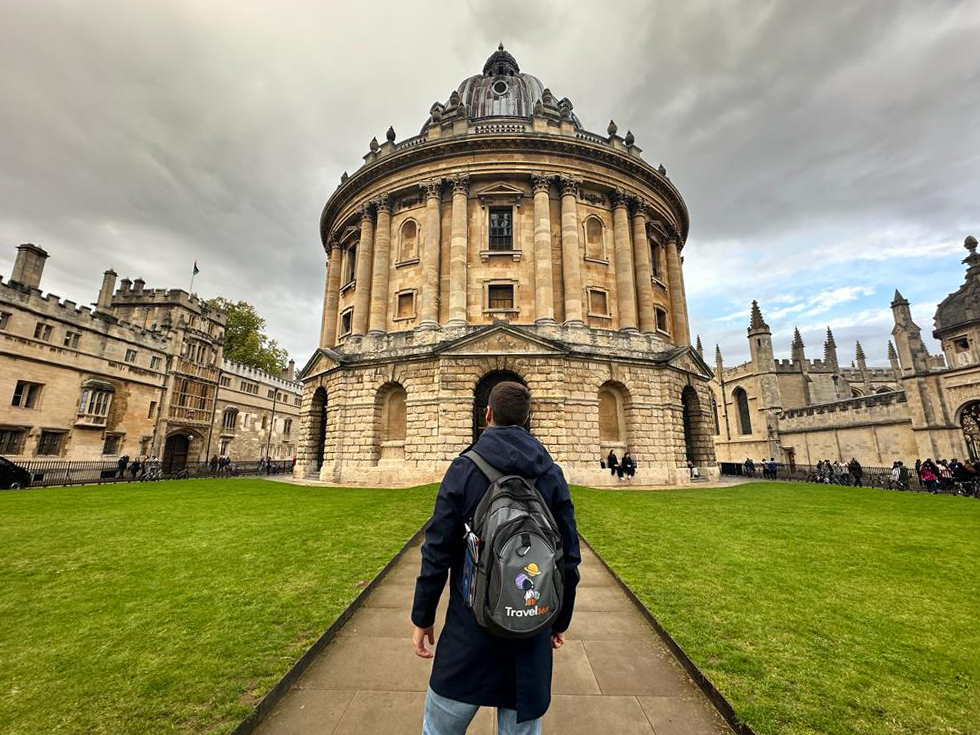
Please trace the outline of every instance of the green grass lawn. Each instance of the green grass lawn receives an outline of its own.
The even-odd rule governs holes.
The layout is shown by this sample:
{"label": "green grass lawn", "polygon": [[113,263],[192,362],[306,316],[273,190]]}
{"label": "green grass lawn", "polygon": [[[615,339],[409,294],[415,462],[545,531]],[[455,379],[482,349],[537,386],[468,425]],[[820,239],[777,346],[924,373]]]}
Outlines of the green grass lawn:
{"label": "green grass lawn", "polygon": [[730,488],[649,492],[573,490],[580,531],[735,707],[736,712],[761,735],[826,733],[929,735],[980,734],[980,502],[973,499],[784,483],[757,483]]}
{"label": "green grass lawn", "polygon": [[372,579],[423,522],[431,510],[435,486],[409,490],[334,490],[243,479],[171,482],[103,487],[57,488],[0,493],[0,732],[5,735],[76,734],[220,733],[229,731],[358,594],[360,583]]}

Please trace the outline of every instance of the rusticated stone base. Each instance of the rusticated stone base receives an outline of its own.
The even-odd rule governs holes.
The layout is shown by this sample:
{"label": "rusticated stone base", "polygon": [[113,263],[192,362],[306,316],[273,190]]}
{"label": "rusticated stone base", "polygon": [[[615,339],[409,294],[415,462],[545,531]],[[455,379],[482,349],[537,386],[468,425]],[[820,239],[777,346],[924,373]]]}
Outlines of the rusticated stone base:
{"label": "rusticated stone base", "polygon": [[[572,484],[620,485],[599,463],[611,448],[629,450],[638,464],[637,484],[678,484],[690,482],[686,464],[689,448],[703,475],[709,476],[714,467],[713,430],[708,371],[692,349],[670,346],[649,335],[602,332],[585,328],[539,327],[496,324],[488,327],[426,332],[423,345],[397,335],[358,343],[356,355],[335,351],[318,351],[304,372],[304,406],[296,476],[335,482],[378,485],[433,482],[440,480],[449,463],[473,442],[475,389],[483,377],[498,371],[511,372],[526,384],[532,395],[531,431],[547,446]],[[620,436],[599,438],[599,388],[615,391],[620,418]],[[385,401],[401,392],[405,410],[385,411]],[[403,438],[389,433],[403,431],[385,423],[391,415],[404,416]],[[688,387],[688,438],[686,442],[682,395]],[[400,457],[382,456],[382,445],[388,448],[395,439]],[[320,419],[326,418],[320,467]]]}

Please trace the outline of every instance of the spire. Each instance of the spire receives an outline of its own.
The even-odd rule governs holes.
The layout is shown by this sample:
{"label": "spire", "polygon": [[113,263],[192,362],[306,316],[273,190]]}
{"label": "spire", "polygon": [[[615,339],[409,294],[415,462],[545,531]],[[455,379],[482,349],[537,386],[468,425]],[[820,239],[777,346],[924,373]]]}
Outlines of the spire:
{"label": "spire", "polygon": [[836,371],[839,365],[838,361],[837,348],[833,334],[829,326],[827,328],[827,335],[824,347],[824,361],[827,366],[830,367]]}
{"label": "spire", "polygon": [[791,357],[794,362],[801,362],[805,361],[804,343],[798,328],[794,328],[794,335],[791,352]]}
{"label": "spire", "polygon": [[855,356],[857,361],[859,365],[866,361],[866,356],[860,341],[856,341],[856,349]]}
{"label": "spire", "polygon": [[768,325],[764,322],[761,310],[756,300],[752,301],[750,324],[749,331],[763,330],[767,330],[769,329]]}
{"label": "spire", "polygon": [[723,364],[722,351],[721,353],[720,345],[716,343],[716,347],[715,358],[716,362],[719,366]]}
{"label": "spire", "polygon": [[697,335],[696,344],[696,350],[699,355],[703,358],[704,354],[701,340],[700,335]]}
{"label": "spire", "polygon": [[893,343],[890,339],[887,346],[887,356],[889,361],[896,360],[898,356]]}
{"label": "spire", "polygon": [[964,247],[968,250],[968,255],[962,262],[968,266],[968,276],[980,275],[980,254],[977,253],[978,240],[972,236],[967,236],[964,241]]}
{"label": "spire", "polygon": [[894,307],[898,305],[907,305],[909,304],[908,300],[904,298],[900,292],[896,289],[893,301],[891,305]]}
{"label": "spire", "polygon": [[902,376],[901,364],[896,349],[892,341],[888,340],[887,355],[892,370],[897,378]]}

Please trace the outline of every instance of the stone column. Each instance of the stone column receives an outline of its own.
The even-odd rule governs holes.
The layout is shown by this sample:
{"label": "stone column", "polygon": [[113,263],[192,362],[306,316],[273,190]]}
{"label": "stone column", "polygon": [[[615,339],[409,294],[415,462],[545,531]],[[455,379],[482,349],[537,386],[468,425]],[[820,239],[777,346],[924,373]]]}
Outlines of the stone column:
{"label": "stone column", "polygon": [[469,175],[458,175],[452,179],[452,201],[451,224],[449,314],[447,326],[462,326],[466,324],[467,312],[468,207]]}
{"label": "stone column", "polygon": [[328,241],[329,255],[324,300],[323,318],[321,330],[320,348],[328,348],[335,346],[336,342],[339,293],[342,264],[342,251],[339,243],[334,237]]}
{"label": "stone column", "polygon": [[439,327],[439,316],[438,312],[439,296],[440,246],[441,192],[442,183],[441,178],[420,183],[426,200],[425,229],[422,262],[421,303],[419,329],[435,329]]}
{"label": "stone column", "polygon": [[386,331],[389,300],[388,296],[391,234],[391,200],[388,194],[383,194],[375,201],[377,216],[377,223],[374,238],[374,248],[369,325],[369,334],[381,334]]}
{"label": "stone column", "polygon": [[678,245],[678,237],[675,232],[671,232],[668,237],[666,248],[667,271],[672,323],[673,324],[672,337],[676,345],[690,345],[686,306],[682,281],[682,273]]}
{"label": "stone column", "polygon": [[582,256],[579,242],[577,202],[577,193],[579,181],[562,175],[559,179],[561,195],[562,264],[563,268],[565,315],[565,323],[583,325],[582,283],[581,278],[581,264]]}
{"label": "stone column", "polygon": [[640,331],[647,333],[656,332],[656,321],[653,309],[653,296],[651,251],[646,229],[645,203],[637,198],[634,203],[635,207],[632,215],[636,292],[637,296],[638,324]]}
{"label": "stone column", "polygon": [[636,286],[633,264],[628,207],[629,196],[625,191],[618,189],[613,192],[613,221],[614,251],[616,274],[617,300],[619,315],[619,330],[624,331],[637,331]]}
{"label": "stone column", "polygon": [[534,195],[534,262],[535,284],[535,311],[536,323],[554,323],[554,292],[552,266],[552,238],[550,214],[550,190],[553,177],[545,174],[532,174],[531,179]]}
{"label": "stone column", "polygon": [[355,278],[356,282],[351,335],[363,335],[367,330],[371,299],[371,281],[375,228],[371,203],[365,203],[361,209],[360,236],[358,245]]}

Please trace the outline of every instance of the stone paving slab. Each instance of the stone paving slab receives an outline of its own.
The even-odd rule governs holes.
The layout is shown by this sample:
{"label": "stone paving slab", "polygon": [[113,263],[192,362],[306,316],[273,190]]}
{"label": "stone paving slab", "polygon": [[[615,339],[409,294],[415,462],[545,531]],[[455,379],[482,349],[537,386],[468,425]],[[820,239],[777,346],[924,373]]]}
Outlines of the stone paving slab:
{"label": "stone paving slab", "polygon": [[[544,720],[543,731],[565,735],[640,735],[733,735],[730,729],[592,551],[583,547],[582,577],[577,596],[576,611],[564,647],[555,654],[552,704]],[[432,663],[416,657],[412,650],[410,612],[420,561],[419,545],[408,550],[258,728],[255,735],[363,735],[374,733],[417,735],[421,732],[422,709]],[[470,734],[490,735],[496,731],[495,712],[483,708],[469,729]],[[449,596],[444,592],[437,616],[437,643]]]}

